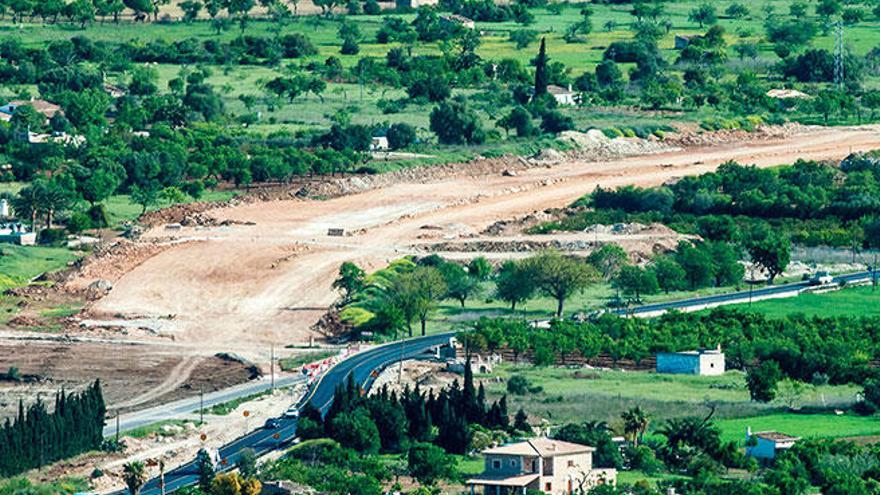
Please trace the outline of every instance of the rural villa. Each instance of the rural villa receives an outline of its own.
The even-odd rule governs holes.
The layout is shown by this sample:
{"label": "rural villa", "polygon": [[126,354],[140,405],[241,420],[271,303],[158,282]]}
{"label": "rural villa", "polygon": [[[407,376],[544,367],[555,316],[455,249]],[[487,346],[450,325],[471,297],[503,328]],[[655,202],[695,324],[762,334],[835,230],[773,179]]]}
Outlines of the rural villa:
{"label": "rural villa", "polygon": [[544,438],[537,438],[521,442],[505,445],[483,451],[485,462],[484,472],[478,477],[467,481],[471,494],[482,493],[486,495],[505,495],[524,494],[528,491],[538,491],[550,495],[566,495],[583,492],[592,487],[602,484],[614,484],[616,480],[616,469],[592,469],[592,456],[595,449],[587,446]]}

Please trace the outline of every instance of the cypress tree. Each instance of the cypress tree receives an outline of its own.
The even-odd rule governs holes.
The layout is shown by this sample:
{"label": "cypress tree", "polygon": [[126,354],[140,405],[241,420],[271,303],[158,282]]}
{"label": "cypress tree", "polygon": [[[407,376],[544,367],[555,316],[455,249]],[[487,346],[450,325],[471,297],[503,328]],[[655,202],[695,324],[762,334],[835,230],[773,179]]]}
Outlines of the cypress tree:
{"label": "cypress tree", "polygon": [[549,60],[546,54],[545,38],[542,38],[538,54],[534,61],[535,69],[535,75],[534,96],[537,97],[547,93],[547,87],[549,83],[549,79],[547,65]]}
{"label": "cypress tree", "polygon": [[214,480],[215,468],[212,460],[208,452],[203,448],[197,452],[196,466],[199,478],[199,488],[206,493],[210,493],[211,482]]}
{"label": "cypress tree", "polygon": [[0,476],[10,476],[90,450],[98,449],[103,441],[102,434],[106,410],[100,385],[98,380],[84,391],[76,394],[69,394],[63,389],[55,394],[53,411],[49,413],[41,399],[27,409],[20,399],[18,413],[15,420],[7,419],[0,430]]}

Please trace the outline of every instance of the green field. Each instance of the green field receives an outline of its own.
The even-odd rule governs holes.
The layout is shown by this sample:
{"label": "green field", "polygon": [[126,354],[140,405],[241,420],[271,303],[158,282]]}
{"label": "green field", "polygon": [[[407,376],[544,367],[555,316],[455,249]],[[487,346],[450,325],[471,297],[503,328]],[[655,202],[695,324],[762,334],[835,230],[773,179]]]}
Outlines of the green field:
{"label": "green field", "polygon": [[[506,381],[513,375],[525,376],[533,386],[542,387],[542,392],[526,396],[507,395],[511,410],[521,407],[533,414],[547,419],[554,423],[577,421],[588,419],[603,420],[614,426],[623,410],[636,405],[643,407],[657,420],[680,416],[705,414],[709,411],[704,406],[708,400],[717,405],[716,416],[720,418],[740,418],[774,413],[784,409],[782,404],[762,404],[751,402],[742,371],[731,371],[720,377],[706,377],[659,374],[641,371],[605,371],[575,368],[554,367],[540,368],[529,365],[516,365],[505,363],[495,368],[492,377],[501,377],[505,383],[486,382],[487,393],[494,398],[506,393]],[[820,386],[808,390],[799,398],[799,405],[807,407],[846,407],[854,402],[858,387],[847,386]]]}
{"label": "green field", "polygon": [[4,290],[12,286],[20,285],[45,272],[52,272],[63,268],[77,257],[73,252],[65,248],[34,246],[18,246],[6,244],[0,244],[0,289]]}
{"label": "green field", "polygon": [[[507,303],[493,298],[494,285],[486,282],[480,295],[468,300],[463,309],[457,301],[442,300],[428,322],[428,333],[439,333],[483,317],[519,317],[529,319],[542,319],[554,316],[557,302],[549,297],[539,296],[517,306],[517,310],[513,313]],[[608,303],[615,295],[615,290],[607,283],[600,283],[591,286],[568,299],[565,304],[565,314],[570,315],[580,312],[587,313],[606,308]],[[690,291],[673,291],[669,293],[660,293],[642,297],[642,304],[648,304],[746,290],[742,287],[708,287]],[[780,278],[778,283],[800,280]]]}
{"label": "green field", "polygon": [[[612,42],[631,39],[634,21],[629,5],[593,5],[592,30],[583,43],[566,43],[563,38],[564,29],[580,20],[580,5],[568,4],[558,16],[543,8],[532,9],[534,24],[525,26],[510,22],[493,23],[477,22],[477,29],[482,32],[481,43],[476,52],[482,59],[512,58],[527,66],[537,50],[537,41],[520,50],[508,39],[511,31],[529,29],[546,38],[551,59],[565,64],[568,75],[575,77],[594,68],[601,60],[604,49]],[[384,114],[375,105],[381,99],[398,99],[405,96],[403,89],[371,84],[344,84],[330,81],[322,99],[312,95],[304,96],[273,111],[265,110],[266,118],[251,128],[260,131],[309,128],[329,125],[331,116],[343,109],[351,111],[353,123],[406,122],[427,130],[427,116],[432,105],[410,105],[400,113]],[[28,45],[41,46],[50,41],[85,35],[91,39],[114,42],[188,39],[230,41],[240,36],[238,29],[230,29],[217,35],[209,22],[177,23],[95,23],[82,30],[63,23],[48,25],[32,22],[13,25],[5,20],[0,26],[0,34],[14,35]],[[294,66],[303,66],[313,62],[322,63],[329,56],[337,57],[344,67],[353,67],[361,57],[384,58],[388,50],[401,45],[397,43],[381,44],[374,41],[384,16],[345,16],[348,21],[356,23],[362,35],[359,54],[353,55],[339,54],[338,20],[301,16],[282,28],[280,34],[301,33],[307,36],[319,51],[317,55],[284,61]],[[760,5],[749,3],[750,15],[742,19],[724,18],[723,11],[732,1],[716,3],[720,25],[725,27],[729,53],[728,66],[763,73],[779,60],[763,37],[766,5],[778,14],[787,16],[791,0],[771,0]],[[689,110],[685,112],[646,112],[627,107],[566,108],[580,128],[632,127],[647,124],[671,124],[683,120],[698,121],[719,116],[716,109]],[[285,72],[283,67],[228,65],[212,67],[213,75],[207,80],[218,89],[228,110],[235,114],[245,113],[246,109],[238,97],[242,95],[262,96],[265,82]],[[688,19],[693,2],[666,2],[666,16],[672,25],[657,43],[667,60],[674,60],[678,54],[673,47],[675,34],[700,34],[706,30]],[[863,21],[846,29],[847,44],[857,54],[864,54],[880,44],[880,21],[869,13]],[[276,37],[270,21],[252,18],[245,35]],[[740,42],[757,44],[760,53],[754,60],[740,61],[730,46]],[[178,75],[181,66],[160,64],[158,68],[160,88],[165,88],[168,81]],[[411,47],[413,55],[442,54],[439,43],[417,43]],[[814,47],[833,49],[833,33],[820,33],[813,42]],[[486,104],[480,112],[490,127],[502,109]],[[109,73],[109,81],[125,83],[128,76],[124,73]],[[877,87],[878,78],[869,78],[865,86]],[[624,75],[632,64],[621,64]],[[399,15],[409,22],[414,14]],[[455,91],[472,95],[475,89]]]}
{"label": "green field", "polygon": [[[128,195],[114,195],[107,199],[104,203],[112,226],[117,226],[123,222],[136,220],[141,214],[142,206],[132,202]],[[206,191],[197,201],[225,201],[237,195],[237,191]],[[148,211],[152,211],[171,206],[166,202],[162,202],[148,207]],[[188,201],[196,201],[193,198]]]}
{"label": "green field", "polygon": [[811,293],[802,294],[795,297],[765,300],[753,303],[750,307],[746,304],[731,306],[734,308],[747,309],[765,314],[772,317],[779,317],[799,313],[808,316],[820,316],[824,317],[839,316],[880,316],[880,291],[874,291],[871,286],[859,286],[821,294]]}
{"label": "green field", "polygon": [[859,416],[847,411],[844,415],[824,414],[773,414],[748,418],[722,419],[716,422],[721,431],[722,439],[726,441],[744,441],[746,428],[750,426],[753,432],[764,431],[776,431],[804,438],[830,438],[867,437],[880,435],[880,419],[872,416]]}

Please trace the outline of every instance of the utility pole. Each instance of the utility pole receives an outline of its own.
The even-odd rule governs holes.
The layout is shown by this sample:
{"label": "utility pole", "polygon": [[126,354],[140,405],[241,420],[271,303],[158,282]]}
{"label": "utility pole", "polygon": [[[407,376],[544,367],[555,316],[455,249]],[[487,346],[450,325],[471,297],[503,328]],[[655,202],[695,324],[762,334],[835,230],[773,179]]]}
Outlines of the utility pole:
{"label": "utility pole", "polygon": [[404,357],[405,339],[400,342],[400,354],[398,374],[398,385],[402,387],[402,379],[403,361]]}
{"label": "utility pole", "polygon": [[271,358],[270,362],[271,378],[271,388],[274,396],[275,388],[275,361],[274,344],[272,344],[271,349]]}
{"label": "utility pole", "polygon": [[117,409],[116,420],[116,424],[115,441],[117,445],[119,444],[120,428],[120,415],[118,410]]}
{"label": "utility pole", "polygon": [[751,274],[749,282],[749,307],[751,307],[752,301],[753,287],[755,282],[754,277],[754,264],[752,264],[751,267]]}
{"label": "utility pole", "polygon": [[872,287],[872,292],[876,292],[877,280],[877,254],[875,251],[873,258],[873,262],[870,268],[871,279]]}
{"label": "utility pole", "polygon": [[165,476],[165,465],[164,460],[159,459],[160,476],[159,480],[161,492],[161,495],[166,495]]}

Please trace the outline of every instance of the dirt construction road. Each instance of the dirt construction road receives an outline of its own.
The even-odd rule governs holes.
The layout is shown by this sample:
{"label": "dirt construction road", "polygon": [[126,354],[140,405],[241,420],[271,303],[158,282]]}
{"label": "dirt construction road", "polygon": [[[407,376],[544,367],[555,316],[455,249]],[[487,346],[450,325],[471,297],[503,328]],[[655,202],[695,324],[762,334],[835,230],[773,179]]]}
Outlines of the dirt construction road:
{"label": "dirt construction road", "polygon": [[[177,343],[209,343],[246,352],[249,347],[265,349],[266,343],[289,344],[306,342],[312,333],[309,328],[337,297],[330,287],[341,262],[352,260],[369,270],[410,252],[414,243],[423,242],[429,225],[435,239],[451,240],[477,234],[493,222],[552,207],[561,207],[599,186],[617,186],[626,184],[657,185],[671,178],[707,172],[728,160],[767,166],[790,163],[797,159],[841,159],[851,152],[880,148],[880,126],[855,128],[813,129],[798,135],[755,143],[701,148],[602,162],[570,161],[548,168],[534,168],[510,177],[499,174],[473,177],[466,174],[432,183],[408,183],[328,200],[295,200],[248,204],[214,211],[216,218],[255,223],[222,227],[190,228],[172,231],[156,227],[146,237],[174,237],[195,239],[199,241],[177,245],[147,260],[117,280],[111,293],[88,308],[89,317],[109,321],[121,318],[152,318],[161,333],[173,335]],[[327,228],[344,228],[350,236],[327,237]]]}

